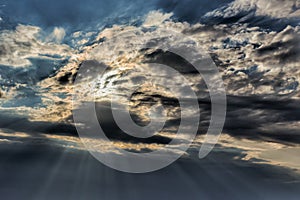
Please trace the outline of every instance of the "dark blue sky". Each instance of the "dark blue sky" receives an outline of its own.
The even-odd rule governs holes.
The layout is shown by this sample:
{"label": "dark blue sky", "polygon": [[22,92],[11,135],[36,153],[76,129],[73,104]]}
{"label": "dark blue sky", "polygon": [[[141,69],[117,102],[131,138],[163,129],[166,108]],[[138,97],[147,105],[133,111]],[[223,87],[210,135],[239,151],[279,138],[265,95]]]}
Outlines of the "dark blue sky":
{"label": "dark blue sky", "polygon": [[191,22],[196,22],[206,13],[232,1],[233,0],[227,0],[223,1],[219,0],[212,1],[208,0],[187,0],[183,1],[177,0],[150,0],[146,1],[140,0],[71,0],[13,0],[0,0],[0,5],[6,5],[0,9],[4,15],[9,17],[10,21],[41,26],[45,28],[47,27],[60,26],[69,27],[73,29],[86,27],[87,25],[100,24],[106,20],[116,20],[112,23],[126,21],[128,21],[144,15],[151,10],[155,10],[160,9],[167,12],[173,12],[178,19]]}

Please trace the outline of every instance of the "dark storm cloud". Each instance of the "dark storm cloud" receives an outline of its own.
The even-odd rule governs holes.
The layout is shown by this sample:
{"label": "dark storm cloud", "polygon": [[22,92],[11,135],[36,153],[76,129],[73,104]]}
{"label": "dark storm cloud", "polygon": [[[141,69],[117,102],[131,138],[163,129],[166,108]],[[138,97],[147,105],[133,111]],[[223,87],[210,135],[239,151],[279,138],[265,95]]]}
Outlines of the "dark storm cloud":
{"label": "dark storm cloud", "polygon": [[295,36],[286,41],[278,41],[270,44],[264,47],[258,49],[257,54],[258,57],[262,57],[262,62],[263,61],[268,63],[268,59],[264,60],[263,58],[266,57],[276,51],[278,53],[272,57],[275,58],[273,59],[279,60],[280,64],[286,64],[300,61],[300,56],[299,58],[300,52],[300,39],[299,35],[295,35]]}
{"label": "dark storm cloud", "polygon": [[[294,123],[298,123],[300,120],[300,115],[299,100],[289,100],[271,99],[267,100],[261,97],[240,97],[228,96],[227,116],[224,128],[224,132],[236,137],[246,138],[261,141],[271,141],[288,142],[296,144],[300,144],[299,135],[299,128],[293,126]],[[162,136],[155,136],[147,140],[134,138],[122,132],[115,123],[110,109],[107,104],[99,103],[97,107],[98,120],[105,133],[109,133],[108,137],[113,140],[133,142],[165,144],[169,143],[170,138]],[[211,101],[202,99],[199,103],[201,111],[201,119],[198,134],[206,134],[210,119],[211,113]],[[166,130],[169,128],[174,127],[178,128],[180,121],[180,113],[179,118],[175,118],[166,122],[164,129]],[[164,104],[176,106],[174,100],[166,98]],[[133,119],[138,122],[141,119],[136,115],[132,114]]]}
{"label": "dark storm cloud", "polygon": [[[123,132],[118,126],[115,121],[112,113],[112,109],[110,104],[103,102],[96,104],[96,111],[98,120],[101,127],[106,134],[106,135],[110,140],[114,140],[126,142],[137,143],[152,144],[150,143],[162,144],[166,144],[170,143],[171,139],[160,135],[156,135],[149,138],[137,138],[129,135]],[[132,114],[133,119],[138,120],[138,116]],[[123,111],[118,111],[121,112]]]}
{"label": "dark storm cloud", "polygon": [[299,100],[291,100],[269,99],[267,100],[262,97],[234,97],[228,96],[228,105],[227,116],[225,125],[224,130],[230,134],[234,136],[238,136],[245,137],[252,139],[265,139],[282,141],[296,143],[300,143],[299,136],[299,128],[285,126],[283,129],[269,129],[269,127],[282,124],[289,124],[291,125],[300,121],[300,115]]}
{"label": "dark storm cloud", "polygon": [[35,134],[35,133],[39,133],[43,132],[44,133],[49,134],[68,135],[66,136],[73,135],[73,136],[77,135],[76,128],[72,125],[62,123],[42,122],[37,122],[29,121],[27,117],[15,115],[13,115],[10,113],[3,111],[1,111],[0,116],[0,128],[3,129],[10,129],[10,130],[18,132],[18,131]]}
{"label": "dark storm cloud", "polygon": [[[300,129],[297,125],[300,121],[300,115],[299,100],[266,99],[258,96],[247,97],[227,96],[227,114],[223,132],[229,134],[234,137],[246,138],[261,141],[290,142],[290,143],[299,144]],[[201,111],[201,120],[198,133],[201,134],[206,134],[207,128],[208,128],[211,114],[211,110],[210,101],[201,100],[199,103]]]}

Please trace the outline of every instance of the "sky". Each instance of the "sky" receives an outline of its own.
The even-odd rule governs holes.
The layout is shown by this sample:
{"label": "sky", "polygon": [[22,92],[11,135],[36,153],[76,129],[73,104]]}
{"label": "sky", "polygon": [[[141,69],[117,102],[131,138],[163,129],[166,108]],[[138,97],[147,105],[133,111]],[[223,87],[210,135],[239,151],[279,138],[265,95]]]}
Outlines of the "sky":
{"label": "sky", "polygon": [[[148,1],[130,0],[71,0],[60,1],[32,0],[0,0],[0,152],[2,160],[0,177],[8,181],[0,183],[0,195],[13,199],[22,196],[26,199],[69,198],[139,199],[142,195],[150,199],[170,195],[178,200],[189,194],[195,199],[204,198],[218,199],[225,195],[232,199],[296,198],[299,194],[299,149],[300,111],[299,107],[300,57],[300,25],[300,0],[294,0],[246,0],[211,1],[205,0],[152,0]],[[175,93],[183,97],[186,102],[192,101],[184,89],[181,78],[151,67],[150,63],[158,63],[170,66],[181,73],[191,84],[191,89],[195,92],[201,113],[197,135],[190,149],[175,163],[160,171],[136,176],[115,171],[97,161],[87,150],[78,136],[73,117],[74,111],[82,109],[74,103],[74,96],[78,94],[82,102],[96,101],[96,110],[99,123],[105,127],[107,137],[120,149],[114,148],[104,141],[88,138],[89,143],[99,147],[98,152],[105,155],[122,155],[123,150],[141,153],[154,151],[166,145],[173,139],[182,119],[181,112]],[[211,101],[206,82],[184,58],[162,50],[143,49],[146,43],[155,47],[184,46],[200,49],[215,65],[223,82],[227,97],[226,119],[222,133],[214,149],[206,159],[200,160],[197,156],[211,120]],[[130,109],[133,120],[138,124],[147,125],[150,117],[148,113],[151,106],[163,106],[168,116],[165,126],[158,134],[148,139],[134,138],[121,131],[114,120],[107,102],[112,98],[118,98],[118,104],[127,106],[126,97],[128,89],[153,76],[160,84],[141,84],[138,89],[131,97]],[[76,85],[75,79],[86,66],[93,72]],[[197,114],[192,110],[187,110],[189,122]],[[174,154],[179,154],[180,145],[174,145]],[[102,75],[95,73],[103,68],[107,68]],[[191,53],[190,58],[197,60],[199,56]],[[175,88],[171,93],[167,88]],[[20,184],[20,193],[16,192]],[[155,120],[162,120],[159,115]],[[188,123],[186,129],[193,125]],[[92,90],[86,90],[92,85]]]}

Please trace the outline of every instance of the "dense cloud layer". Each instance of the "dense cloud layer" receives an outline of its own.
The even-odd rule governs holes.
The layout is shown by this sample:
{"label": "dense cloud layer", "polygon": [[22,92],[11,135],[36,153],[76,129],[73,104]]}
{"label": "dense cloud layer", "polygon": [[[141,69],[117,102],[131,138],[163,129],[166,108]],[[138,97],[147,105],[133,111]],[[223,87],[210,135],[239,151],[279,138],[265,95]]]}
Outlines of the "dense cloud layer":
{"label": "dense cloud layer", "polygon": [[[96,85],[101,89],[96,92],[96,99],[100,105],[111,95],[122,96],[128,87],[144,77],[139,74],[130,73],[133,68],[138,68],[142,74],[151,70],[148,65],[135,66],[143,60],[152,61],[164,61],[164,64],[172,64],[194,83],[193,88],[197,93],[202,111],[199,134],[205,133],[210,119],[210,103],[206,86],[202,78],[189,69],[189,65],[180,58],[161,51],[138,51],[141,43],[150,43],[157,40],[162,43],[185,44],[187,38],[176,38],[165,30],[171,30],[181,33],[195,41],[186,45],[199,45],[209,54],[217,66],[224,81],[228,97],[228,115],[224,130],[231,137],[248,138],[252,140],[292,143],[297,145],[299,141],[299,92],[300,75],[299,54],[300,29],[297,20],[299,16],[299,1],[286,1],[283,8],[279,1],[256,0],[250,1],[195,1],[150,1],[148,6],[143,2],[134,7],[125,8],[127,4],[134,5],[130,1],[118,2],[115,8],[115,1],[90,1],[85,2],[63,1],[53,3],[51,9],[46,1],[21,1],[31,5],[23,9],[13,2],[7,2],[7,14],[15,13],[16,20],[47,27],[44,31],[37,26],[19,25],[0,32],[1,47],[0,51],[1,93],[1,109],[24,115],[30,119],[22,119],[20,125],[30,126],[34,132],[40,125],[48,128],[61,122],[72,123],[72,104],[73,84],[79,68],[83,65],[90,65],[97,68],[107,66],[109,70],[102,76],[97,77]],[[149,106],[164,103],[171,119],[166,130],[159,137],[152,140],[147,144],[150,149],[166,143],[172,138],[179,121],[178,104],[172,95],[161,88],[145,84],[133,96],[132,113],[140,123],[147,123]],[[154,74],[166,80],[162,85],[166,85],[173,81],[175,86],[180,89],[180,79],[159,71]],[[124,146],[123,136],[115,135],[116,127],[109,126],[112,138]],[[140,145],[147,142],[129,139],[124,142],[128,142],[140,151]],[[78,27],[93,26],[84,24],[93,20],[98,26],[92,27],[93,31],[78,28]],[[159,11],[150,12],[147,16],[137,17],[153,8],[159,8],[172,14]],[[19,130],[10,125],[13,117],[0,125],[6,128]],[[134,15],[114,15],[124,9],[124,13],[139,11]],[[92,92],[83,90],[90,83],[88,79],[80,92]],[[114,25],[105,23],[104,18],[110,18],[109,22],[115,21]],[[90,15],[98,7],[98,14]],[[77,28],[66,29],[75,24]],[[46,121],[46,124],[34,121]],[[119,103],[124,103],[122,97]],[[146,8],[141,9],[142,3]],[[26,16],[23,20],[20,16]],[[194,9],[199,6],[200,10]],[[68,46],[64,42],[73,46]],[[71,2],[74,6],[70,7]]]}

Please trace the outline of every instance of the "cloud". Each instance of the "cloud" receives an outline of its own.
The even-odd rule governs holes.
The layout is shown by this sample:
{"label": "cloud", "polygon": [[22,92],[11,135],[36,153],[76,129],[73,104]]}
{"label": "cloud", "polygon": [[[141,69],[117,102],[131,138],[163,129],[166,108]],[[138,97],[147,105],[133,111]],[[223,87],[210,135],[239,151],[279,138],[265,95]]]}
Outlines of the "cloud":
{"label": "cloud", "polygon": [[[239,159],[251,162],[251,163],[266,164],[273,166],[279,166],[288,168],[292,170],[296,170],[297,173],[300,173],[300,160],[296,153],[299,151],[299,146],[292,146],[288,144],[281,143],[269,141],[262,141],[258,142],[250,139],[244,138],[239,138],[223,133],[220,138],[218,143],[221,146],[215,148],[225,152],[228,151],[235,151],[240,152],[245,156],[236,157],[237,161]],[[197,138],[197,140],[201,145],[202,138]]]}
{"label": "cloud", "polygon": [[242,13],[248,13],[253,12],[257,16],[267,16],[280,19],[281,18],[289,18],[300,17],[300,11],[299,9],[300,5],[300,1],[298,0],[284,0],[286,1],[278,0],[269,1],[267,0],[252,0],[248,1],[242,0],[235,0],[235,1],[221,8],[215,10],[206,14],[208,16],[213,16],[218,17],[216,16],[227,18],[237,16]]}
{"label": "cloud", "polygon": [[53,31],[46,39],[47,42],[51,42],[60,43],[63,41],[65,36],[66,36],[66,32],[64,28],[60,27],[55,27]]}
{"label": "cloud", "polygon": [[255,14],[258,16],[269,16],[275,18],[287,18],[300,17],[300,1],[298,0],[275,0],[271,1],[265,0],[252,0],[248,1],[242,0],[236,0],[236,1],[232,3],[228,10],[228,14],[230,14],[230,7],[233,13],[242,11],[255,9]]}
{"label": "cloud", "polygon": [[[170,30],[181,32],[196,42],[188,45],[199,45],[210,54],[218,67],[223,78],[228,96],[228,106],[227,119],[224,130],[231,136],[260,141],[286,142],[298,144],[297,126],[289,127],[288,124],[298,124],[300,120],[298,107],[299,101],[299,66],[297,46],[299,31],[298,27],[287,26],[283,31],[267,31],[258,27],[248,27],[244,24],[211,26],[203,24],[192,24],[172,21],[169,15],[157,12],[152,12],[145,18],[145,23],[140,26],[116,25],[99,32],[94,42],[83,47],[81,52],[71,52],[72,57],[67,64],[58,70],[54,76],[41,80],[37,86],[48,92],[39,94],[42,107],[26,108],[31,121],[65,122],[72,123],[71,116],[72,106],[73,82],[81,65],[87,65],[96,69],[108,68],[104,75],[98,77],[96,83],[87,78],[79,90],[83,100],[90,101],[89,94],[94,93],[98,102],[103,102],[113,95],[120,97],[119,103],[124,103],[124,92],[144,77],[145,73],[153,72],[155,76],[161,77],[162,85],[167,86],[172,85],[180,89],[182,80],[175,76],[171,77],[162,70],[154,71],[149,64],[142,65],[140,61],[164,61],[164,64],[169,64],[182,73],[192,82],[196,83],[193,87],[199,97],[201,110],[201,118],[199,134],[205,134],[210,118],[210,104],[206,87],[201,77],[196,75],[187,63],[175,56],[161,51],[137,51],[147,42],[159,40],[163,46],[170,44],[175,45],[185,43],[187,38],[178,38],[164,30]],[[165,106],[170,118],[161,138],[152,141],[154,146],[159,145],[167,139],[172,137],[180,120],[178,107],[173,94],[167,91],[162,87],[154,87],[144,83],[132,97],[132,114],[139,123],[144,123],[149,120],[148,113],[150,105],[161,104]],[[59,48],[64,45],[41,42],[36,35],[40,30],[31,27],[32,31],[25,31],[37,42],[48,47]],[[99,86],[95,91],[86,90],[90,83]],[[123,138],[119,135],[113,135],[117,143]],[[97,77],[97,71],[89,71],[93,78]],[[283,124],[288,133],[283,132],[279,127]],[[53,34],[60,36],[64,31],[60,30]],[[74,35],[79,37],[83,33],[79,32]],[[138,148],[142,145],[144,141],[139,141]],[[139,69],[136,74],[132,69]],[[191,118],[194,113],[189,110]],[[158,21],[152,20],[159,16]],[[155,27],[148,28],[147,24]],[[132,139],[126,142],[132,143]],[[283,56],[291,54],[290,57]],[[131,144],[130,148],[136,145]]]}
{"label": "cloud", "polygon": [[[72,55],[72,50],[69,46],[50,43],[47,42],[42,39],[42,29],[38,27],[34,26],[22,25],[18,25],[15,30],[4,30],[0,32],[1,47],[0,50],[0,65],[8,66],[13,67],[27,67],[32,65],[31,58],[42,58],[46,59],[55,60],[65,59],[71,55]],[[51,38],[57,41],[62,40],[65,34],[63,29],[56,28],[51,35]]]}
{"label": "cloud", "polygon": [[[98,36],[93,44],[84,47],[82,53],[74,55],[75,59],[57,72],[56,76],[43,80],[40,84],[41,87],[46,87],[50,84],[54,93],[64,92],[67,93],[72,92],[72,83],[77,73],[78,67],[87,60],[92,60],[95,66],[99,66],[103,63],[109,66],[109,72],[98,82],[103,82],[105,87],[98,91],[99,99],[106,99],[108,94],[122,95],[122,90],[131,85],[138,76],[138,74],[130,74],[124,73],[130,71],[145,55],[135,52],[145,42],[160,38],[162,44],[172,43],[173,45],[184,43],[185,38],[174,38],[168,34],[165,30],[171,30],[183,33],[194,40],[211,55],[219,69],[224,81],[228,95],[248,97],[256,96],[258,97],[279,99],[284,98],[299,98],[299,64],[297,54],[297,40],[299,33],[299,28],[288,26],[284,30],[279,32],[271,31],[266,31],[258,27],[248,27],[242,24],[238,25],[218,25],[212,26],[200,24],[191,25],[187,23],[175,22],[171,20],[169,15],[160,14],[157,12],[151,12],[145,19],[145,25],[149,24],[149,19],[154,19],[154,16],[160,16],[158,24],[155,21],[156,29],[146,30],[136,26],[114,26],[99,32]],[[187,75],[193,82],[197,83],[194,88],[200,98],[208,98],[206,86],[201,77],[194,76],[193,71],[188,71],[189,67],[183,62],[173,56],[169,55],[167,64],[172,64],[178,70],[185,70]],[[147,59],[159,59],[160,53],[155,51],[153,58],[149,55]],[[172,77],[173,83],[180,82],[176,77]],[[145,71],[149,66],[143,66]],[[166,76],[161,71],[160,76]],[[62,84],[66,91],[61,89]],[[123,77],[121,74],[127,74],[128,75]],[[291,55],[290,58],[283,55]],[[62,101],[66,102],[67,98]],[[166,96],[165,92],[162,96]]]}
{"label": "cloud", "polygon": [[146,17],[145,22],[144,20],[143,26],[147,27],[151,26],[155,26],[159,25],[165,21],[166,20],[170,19],[170,17],[174,14],[170,13],[164,14],[160,12],[156,11],[151,11]]}
{"label": "cloud", "polygon": [[299,0],[284,0],[286,1],[278,0],[271,1],[265,0],[252,0],[248,1],[242,0],[235,0],[235,1],[227,5],[214,10],[207,13],[204,17],[204,22],[211,24],[221,23],[225,24],[240,23],[247,23],[253,26],[258,26],[269,29],[276,30],[280,30],[284,29],[287,25],[291,25],[295,26],[299,24],[300,12],[299,8],[300,2]]}

